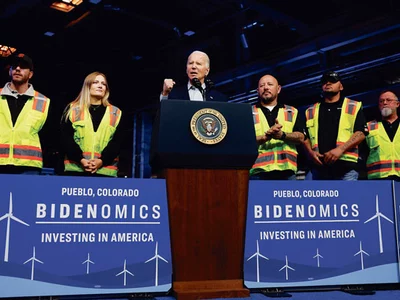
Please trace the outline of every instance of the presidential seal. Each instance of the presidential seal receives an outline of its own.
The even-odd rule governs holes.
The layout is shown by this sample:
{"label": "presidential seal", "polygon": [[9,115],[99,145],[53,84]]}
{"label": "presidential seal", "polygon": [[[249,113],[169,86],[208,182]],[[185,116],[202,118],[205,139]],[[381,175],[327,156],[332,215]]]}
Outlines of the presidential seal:
{"label": "presidential seal", "polygon": [[227,133],[227,123],[223,115],[218,111],[214,109],[208,108],[204,108],[197,111],[192,117],[190,124],[191,131],[195,138],[199,141],[205,144],[216,144],[222,141],[225,137]]}

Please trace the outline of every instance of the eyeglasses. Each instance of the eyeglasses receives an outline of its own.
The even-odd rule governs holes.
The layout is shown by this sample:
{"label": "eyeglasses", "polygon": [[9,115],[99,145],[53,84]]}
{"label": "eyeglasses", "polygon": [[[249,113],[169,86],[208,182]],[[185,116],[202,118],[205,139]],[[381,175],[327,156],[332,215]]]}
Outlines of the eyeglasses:
{"label": "eyeglasses", "polygon": [[389,98],[385,99],[379,99],[379,103],[382,104],[384,104],[386,102],[390,104],[391,103],[394,101],[399,101],[396,99],[392,99]]}

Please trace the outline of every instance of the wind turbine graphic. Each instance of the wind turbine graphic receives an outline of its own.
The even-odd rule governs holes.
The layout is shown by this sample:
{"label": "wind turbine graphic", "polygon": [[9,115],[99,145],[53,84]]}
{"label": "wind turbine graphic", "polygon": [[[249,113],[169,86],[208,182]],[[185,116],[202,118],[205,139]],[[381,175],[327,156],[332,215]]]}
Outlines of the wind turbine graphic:
{"label": "wind turbine graphic", "polygon": [[378,195],[376,195],[376,211],[375,215],[371,217],[371,218],[364,222],[364,224],[367,223],[376,218],[378,219],[378,229],[379,239],[380,253],[383,253],[383,241],[382,234],[381,221],[381,217],[385,219],[393,224],[393,221],[391,220],[380,212],[379,209],[379,204]]}
{"label": "wind turbine graphic", "polygon": [[90,253],[88,253],[87,260],[86,259],[83,263],[82,261],[82,264],[86,264],[86,274],[89,274],[90,269],[89,271],[90,264],[94,264],[94,262],[90,260]]}
{"label": "wind turbine graphic", "polygon": [[7,224],[6,235],[5,246],[4,261],[7,262],[8,262],[9,251],[10,229],[11,219],[20,223],[24,225],[29,226],[29,225],[13,215],[12,193],[13,192],[10,192],[9,207],[9,211],[1,217],[0,216],[0,221],[1,221],[7,218]]}
{"label": "wind turbine graphic", "polygon": [[126,269],[126,258],[124,261],[124,266],[123,271],[122,271],[119,273],[115,275],[118,276],[122,274],[124,274],[124,286],[126,286],[126,274],[128,274],[132,276],[134,276],[134,274],[133,274],[129,271]]}
{"label": "wind turbine graphic", "polygon": [[32,262],[31,267],[31,278],[29,279],[34,280],[34,269],[35,261],[40,263],[43,264],[43,262],[37,259],[35,255],[36,255],[35,252],[35,247],[33,247],[33,256],[22,264],[25,264],[31,261]]}
{"label": "wind turbine graphic", "polygon": [[317,254],[314,256],[312,257],[317,259],[317,265],[319,269],[320,266],[320,258],[322,258],[324,257],[319,254],[319,250],[317,247]]}
{"label": "wind turbine graphic", "polygon": [[355,254],[353,255],[355,256],[360,255],[361,261],[361,268],[363,271],[364,267],[364,263],[363,254],[365,254],[369,256],[369,254],[362,249],[362,243],[360,240],[360,251],[359,251]]}
{"label": "wind turbine graphic", "polygon": [[155,270],[155,286],[158,286],[158,259],[160,259],[167,263],[169,262],[161,256],[159,255],[158,254],[158,242],[156,242],[155,253],[155,255],[151,258],[144,262],[147,263],[155,259],[156,263]]}
{"label": "wind turbine graphic", "polygon": [[260,282],[259,265],[259,259],[260,257],[266,260],[268,260],[270,259],[266,257],[261,254],[260,255],[259,248],[259,243],[257,239],[256,243],[257,245],[257,249],[255,253],[246,260],[248,261],[253,258],[256,257],[256,262],[257,278],[257,282]]}
{"label": "wind turbine graphic", "polygon": [[285,256],[286,262],[286,264],[278,271],[283,271],[281,270],[285,269],[286,276],[286,280],[288,280],[288,269],[293,270],[291,271],[295,271],[295,269],[294,269],[288,265],[288,260],[287,256]]}

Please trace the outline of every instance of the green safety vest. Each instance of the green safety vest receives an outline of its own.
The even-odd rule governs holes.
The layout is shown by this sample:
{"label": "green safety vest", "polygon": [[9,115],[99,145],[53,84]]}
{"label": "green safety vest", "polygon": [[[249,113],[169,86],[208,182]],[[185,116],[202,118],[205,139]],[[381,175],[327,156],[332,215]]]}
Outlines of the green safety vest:
{"label": "green safety vest", "polygon": [[385,178],[394,175],[400,177],[400,135],[398,129],[392,142],[390,139],[382,123],[375,120],[367,123],[369,131],[369,134],[366,140],[370,150],[367,160],[367,165],[368,179],[372,179]]}
{"label": "green safety vest", "polygon": [[[290,170],[297,171],[297,150],[295,144],[289,144],[280,140],[272,139],[258,146],[258,156],[250,171],[250,175],[254,175],[261,172],[278,171]],[[277,119],[280,124],[282,124],[282,131],[287,132],[293,132],[293,128],[298,114],[298,110],[292,106],[284,105],[284,108],[279,108]],[[256,136],[264,135],[266,131],[270,129],[270,127],[266,118],[261,109],[254,105],[252,106],[253,112],[253,119],[255,128]]]}
{"label": "green safety vest", "polygon": [[15,124],[13,125],[10,111],[8,105],[7,99],[4,95],[0,97],[0,165],[10,165],[43,168],[42,150],[39,136],[39,132],[43,126],[47,118],[50,101],[51,100],[35,90],[35,95],[27,100],[19,115]]}
{"label": "green safety vest", "polygon": [[[345,98],[343,102],[339,124],[338,135],[336,141],[336,146],[338,147],[342,145],[348,141],[354,132],[354,126],[357,114],[361,107],[361,102],[356,101],[346,98]],[[318,123],[319,111],[320,103],[317,103],[310,107],[306,111],[306,127],[307,127],[311,144],[313,150],[319,152],[318,141]],[[347,150],[339,159],[344,161],[357,162],[358,160],[358,146],[356,146]]]}
{"label": "green safety vest", "polygon": [[[86,109],[82,110],[77,106],[72,106],[69,117],[74,131],[74,140],[80,147],[83,153],[83,157],[88,160],[96,158],[101,158],[101,154],[112,138],[120,121],[122,112],[116,106],[108,105],[105,114],[96,132],[94,131],[91,117],[89,111]],[[115,158],[112,164],[100,168],[96,173],[99,174],[109,176],[116,177],[118,172],[118,158]],[[66,156],[64,163],[65,171],[84,172],[83,168],[79,162],[71,161]]]}

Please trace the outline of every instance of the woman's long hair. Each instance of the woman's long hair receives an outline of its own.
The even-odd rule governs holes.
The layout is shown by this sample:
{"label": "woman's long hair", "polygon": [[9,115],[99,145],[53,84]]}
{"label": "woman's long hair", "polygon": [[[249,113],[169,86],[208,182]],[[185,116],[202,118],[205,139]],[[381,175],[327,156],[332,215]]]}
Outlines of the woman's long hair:
{"label": "woman's long hair", "polygon": [[86,76],[81,90],[76,99],[69,103],[69,104],[65,110],[63,119],[66,121],[68,120],[72,106],[78,106],[81,112],[83,110],[88,110],[91,104],[90,101],[91,100],[90,89],[97,76],[103,76],[106,82],[106,91],[104,96],[101,100],[102,105],[106,106],[110,105],[109,98],[110,93],[108,83],[106,76],[102,73],[98,72],[93,72]]}

